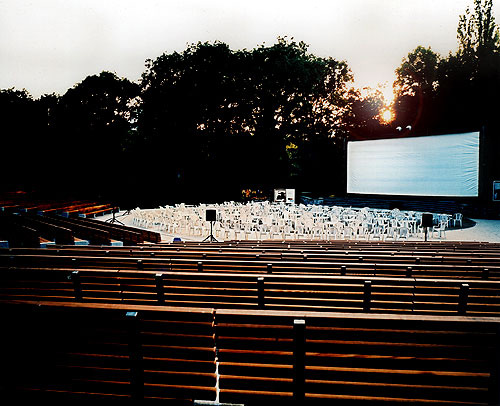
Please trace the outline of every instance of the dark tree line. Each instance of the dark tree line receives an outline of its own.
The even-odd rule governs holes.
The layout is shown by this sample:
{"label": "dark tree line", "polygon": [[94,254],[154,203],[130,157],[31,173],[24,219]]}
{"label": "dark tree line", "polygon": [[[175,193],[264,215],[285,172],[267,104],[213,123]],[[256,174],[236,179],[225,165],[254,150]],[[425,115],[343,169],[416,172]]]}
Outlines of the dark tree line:
{"label": "dark tree line", "polygon": [[155,157],[151,161],[155,171],[164,171],[168,183],[184,193],[186,187],[196,191],[203,190],[205,196],[212,191],[219,195],[225,191],[250,187],[269,187],[292,184],[296,186],[315,187],[314,180],[308,173],[315,172],[331,179],[337,164],[333,132],[338,127],[347,104],[345,96],[350,73],[345,63],[316,57],[308,53],[306,45],[280,38],[274,46],[234,52],[224,43],[199,43],[190,47],[181,54],[165,54],[153,61],[148,61],[142,80],[141,104],[137,108],[138,130],[144,151],[151,151]]}
{"label": "dark tree line", "polygon": [[195,43],[181,53],[164,54],[146,63],[146,69],[138,85],[108,72],[88,77],[61,96],[46,95],[34,101],[26,91],[3,90],[1,103],[13,110],[8,115],[5,137],[11,144],[4,144],[10,160],[3,163],[11,172],[6,189],[43,190],[49,195],[70,193],[116,199],[133,195],[135,200],[156,198],[160,201],[176,200],[235,199],[244,188],[266,189],[282,185],[314,190],[340,190],[342,186],[344,121],[349,109],[349,83],[352,77],[346,63],[328,58],[319,58],[307,52],[307,45],[280,37],[275,45],[248,50],[232,51],[225,43]]}
{"label": "dark tree line", "polygon": [[240,190],[248,188],[262,189],[284,186],[320,193],[343,193],[345,177],[345,146],[347,140],[396,135],[394,127],[411,125],[414,134],[430,134],[495,127],[499,110],[500,70],[498,29],[492,17],[492,0],[475,0],[475,8],[460,17],[458,29],[459,51],[444,58],[420,45],[406,57],[396,72],[394,113],[396,121],[385,125],[380,119],[384,104],[382,93],[374,91],[365,96],[352,87],[352,75],[346,63],[329,58],[319,58],[309,53],[306,44],[280,37],[274,45],[234,51],[222,42],[192,44],[181,53],[164,54],[148,62],[139,84],[107,72],[89,76],[62,95],[45,95],[35,100],[24,90],[6,89],[0,91],[0,107],[5,116],[2,134],[2,189],[45,192],[48,196],[65,195],[118,200],[124,205],[149,204],[177,201],[208,201],[238,198]]}

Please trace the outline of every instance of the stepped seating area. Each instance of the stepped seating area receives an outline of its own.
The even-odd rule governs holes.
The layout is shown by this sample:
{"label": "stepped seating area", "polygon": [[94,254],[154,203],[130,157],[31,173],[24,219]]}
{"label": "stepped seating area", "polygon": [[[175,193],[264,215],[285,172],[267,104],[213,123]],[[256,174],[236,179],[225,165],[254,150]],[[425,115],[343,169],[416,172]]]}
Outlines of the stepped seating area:
{"label": "stepped seating area", "polygon": [[[22,207],[16,206],[0,212],[0,238],[3,246],[12,247],[44,247],[51,244],[102,245],[137,245],[148,241],[154,243],[161,242],[161,235],[155,232],[122,225],[116,222],[110,223],[80,216],[84,213],[96,213],[95,207],[102,207],[107,205],[80,206],[76,204],[69,205],[39,205]],[[115,210],[109,206],[107,210]]]}
{"label": "stepped seating area", "polygon": [[4,197],[0,197],[0,212],[16,213],[25,212],[23,213],[54,214],[60,214],[65,216],[94,217],[111,213],[117,208],[110,204],[104,204],[88,201],[77,201],[73,200],[63,201],[36,201],[29,197],[25,197],[21,196]]}
{"label": "stepped seating area", "polygon": [[341,404],[390,405],[404,402],[414,405],[489,405],[499,404],[500,244],[441,241],[434,242],[333,240],[329,241],[234,241],[217,243],[185,242],[102,247],[58,244],[48,248],[0,248],[0,307],[4,315],[0,394],[4,399],[64,401],[108,399],[150,403],[189,404],[205,401],[254,405],[264,401],[301,404]]}

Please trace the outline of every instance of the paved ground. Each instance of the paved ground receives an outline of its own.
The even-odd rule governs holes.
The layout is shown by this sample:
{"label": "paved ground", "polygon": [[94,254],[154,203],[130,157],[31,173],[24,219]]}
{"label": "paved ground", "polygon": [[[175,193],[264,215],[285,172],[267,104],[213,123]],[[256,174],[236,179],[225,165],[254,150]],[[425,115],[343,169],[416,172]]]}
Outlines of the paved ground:
{"label": "paved ground", "polygon": [[[500,220],[472,219],[467,219],[464,223],[465,228],[459,229],[452,229],[446,230],[444,239],[448,241],[470,241],[493,242],[500,242]],[[199,237],[168,234],[160,231],[162,238],[162,242],[172,242],[174,237],[179,237],[184,241],[202,241],[206,236]],[[131,215],[124,215],[125,212],[116,213],[116,219],[127,225],[133,226]],[[438,241],[437,234],[435,234],[434,237],[428,236],[428,241]],[[106,215],[98,218],[97,219],[104,221],[110,218],[112,215]],[[423,236],[419,238],[412,238],[409,240],[423,240]],[[155,232],[159,230],[151,230]]]}
{"label": "paved ground", "polygon": [[446,231],[446,240],[471,241],[500,242],[500,220],[471,219],[476,224],[471,227],[460,229],[453,229]]}

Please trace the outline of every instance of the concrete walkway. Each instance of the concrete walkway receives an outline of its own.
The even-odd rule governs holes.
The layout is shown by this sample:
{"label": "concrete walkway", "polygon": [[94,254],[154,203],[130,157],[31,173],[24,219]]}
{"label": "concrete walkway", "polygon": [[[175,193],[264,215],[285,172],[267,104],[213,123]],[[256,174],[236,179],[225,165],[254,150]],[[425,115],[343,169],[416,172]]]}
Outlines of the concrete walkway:
{"label": "concrete walkway", "polygon": [[500,242],[500,220],[474,219],[469,219],[476,223],[474,226],[461,229],[452,229],[446,231],[446,240],[469,241],[496,242]]}

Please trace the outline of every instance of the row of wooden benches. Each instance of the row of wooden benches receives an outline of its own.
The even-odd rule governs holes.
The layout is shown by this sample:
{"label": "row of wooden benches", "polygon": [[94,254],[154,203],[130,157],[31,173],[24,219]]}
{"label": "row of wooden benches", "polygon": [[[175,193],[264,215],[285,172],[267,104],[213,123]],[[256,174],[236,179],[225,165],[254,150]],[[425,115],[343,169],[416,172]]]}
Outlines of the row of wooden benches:
{"label": "row of wooden benches", "polygon": [[94,217],[113,212],[118,209],[118,208],[108,203],[106,204],[99,203],[88,201],[76,201],[72,200],[64,201],[34,201],[30,199],[26,200],[22,199],[12,199],[8,200],[0,200],[0,207],[1,211],[12,213],[30,213],[34,214],[38,213],[46,215],[53,214],[64,214],[70,216],[77,216]]}
{"label": "row of wooden benches", "polygon": [[495,243],[479,241],[456,241],[450,240],[428,241],[387,241],[353,240],[231,240],[220,242],[196,242],[190,241],[178,242],[178,245],[222,246],[232,245],[238,247],[249,247],[253,248],[264,247],[281,247],[284,245],[294,248],[303,247],[307,247],[311,249],[322,249],[330,247],[345,247],[349,246],[354,247],[376,246],[379,250],[390,249],[394,249],[391,247],[402,247],[409,249],[451,249],[451,250],[470,247],[478,248],[500,249],[500,243]]}
{"label": "row of wooden benches", "polygon": [[228,242],[224,243],[186,243],[143,245],[136,247],[59,246],[49,249],[0,249],[0,308],[6,316],[3,352],[4,365],[0,379],[0,396],[17,400],[35,400],[116,399],[155,403],[193,403],[193,399],[250,404],[269,402],[307,404],[395,404],[474,405],[499,403],[499,360],[500,292],[498,247],[488,243],[445,244],[434,247],[429,244],[383,244],[343,245],[331,243]]}
{"label": "row of wooden benches", "polygon": [[58,244],[75,244],[75,238],[86,240],[93,244],[110,245],[112,240],[118,240],[127,245],[137,245],[145,241],[160,242],[161,238],[159,233],[143,230],[114,223],[113,224],[84,218],[68,218],[57,215],[46,216],[23,214],[1,214],[0,219],[1,230],[0,236],[12,242],[11,246],[39,246],[39,237],[53,241]]}
{"label": "row of wooden benches", "polygon": [[[404,257],[393,259],[391,257],[370,259],[370,257],[346,255],[328,260],[317,260],[304,257],[295,259],[284,256],[271,257],[261,254],[236,259],[205,255],[201,253],[193,257],[175,253],[164,257],[155,252],[136,251],[114,255],[114,251],[106,247],[95,251],[56,249],[47,249],[20,253],[15,249],[0,249],[0,267],[35,268],[52,268],[97,269],[184,272],[188,271],[215,272],[278,274],[338,275],[343,276],[403,277],[462,279],[481,279],[496,280],[500,279],[500,262],[494,259],[488,260],[481,258],[476,261],[469,260],[448,263],[441,259],[434,260],[428,257]],[[74,255],[85,253],[89,255]]]}
{"label": "row of wooden benches", "polygon": [[0,394],[3,400],[20,402],[33,400],[64,401],[120,400],[145,403],[192,404],[193,400],[232,402],[248,405],[257,405],[263,402],[306,404],[396,405],[403,402],[414,405],[497,405],[499,401],[499,318],[480,318],[383,315],[253,310],[182,308],[174,307],[46,302],[15,302],[1,301],[2,327]]}
{"label": "row of wooden benches", "polygon": [[253,274],[200,272],[159,272],[111,270],[75,270],[71,268],[46,268],[0,267],[0,298],[22,300],[67,301],[166,305],[173,306],[254,309],[331,311],[418,314],[487,316],[500,316],[500,281],[433,279],[408,277],[404,278],[324,276],[301,275]]}
{"label": "row of wooden benches", "polygon": [[[361,262],[367,264],[383,264],[400,263],[423,265],[451,265],[479,267],[497,266],[500,262],[500,253],[484,252],[473,250],[464,250],[459,252],[415,251],[410,253],[394,249],[390,251],[378,251],[375,246],[362,250],[351,249],[341,250],[312,250],[270,249],[235,249],[228,247],[213,249],[202,247],[177,247],[173,244],[160,248],[156,245],[150,245],[137,247],[114,247],[104,250],[100,247],[90,246],[63,247],[53,246],[49,253],[54,254],[54,248],[59,255],[83,257],[98,257],[102,256],[148,258],[207,260],[249,261],[290,262],[326,263],[343,262],[348,264]],[[47,254],[47,252],[34,250],[17,250],[17,254]]]}

